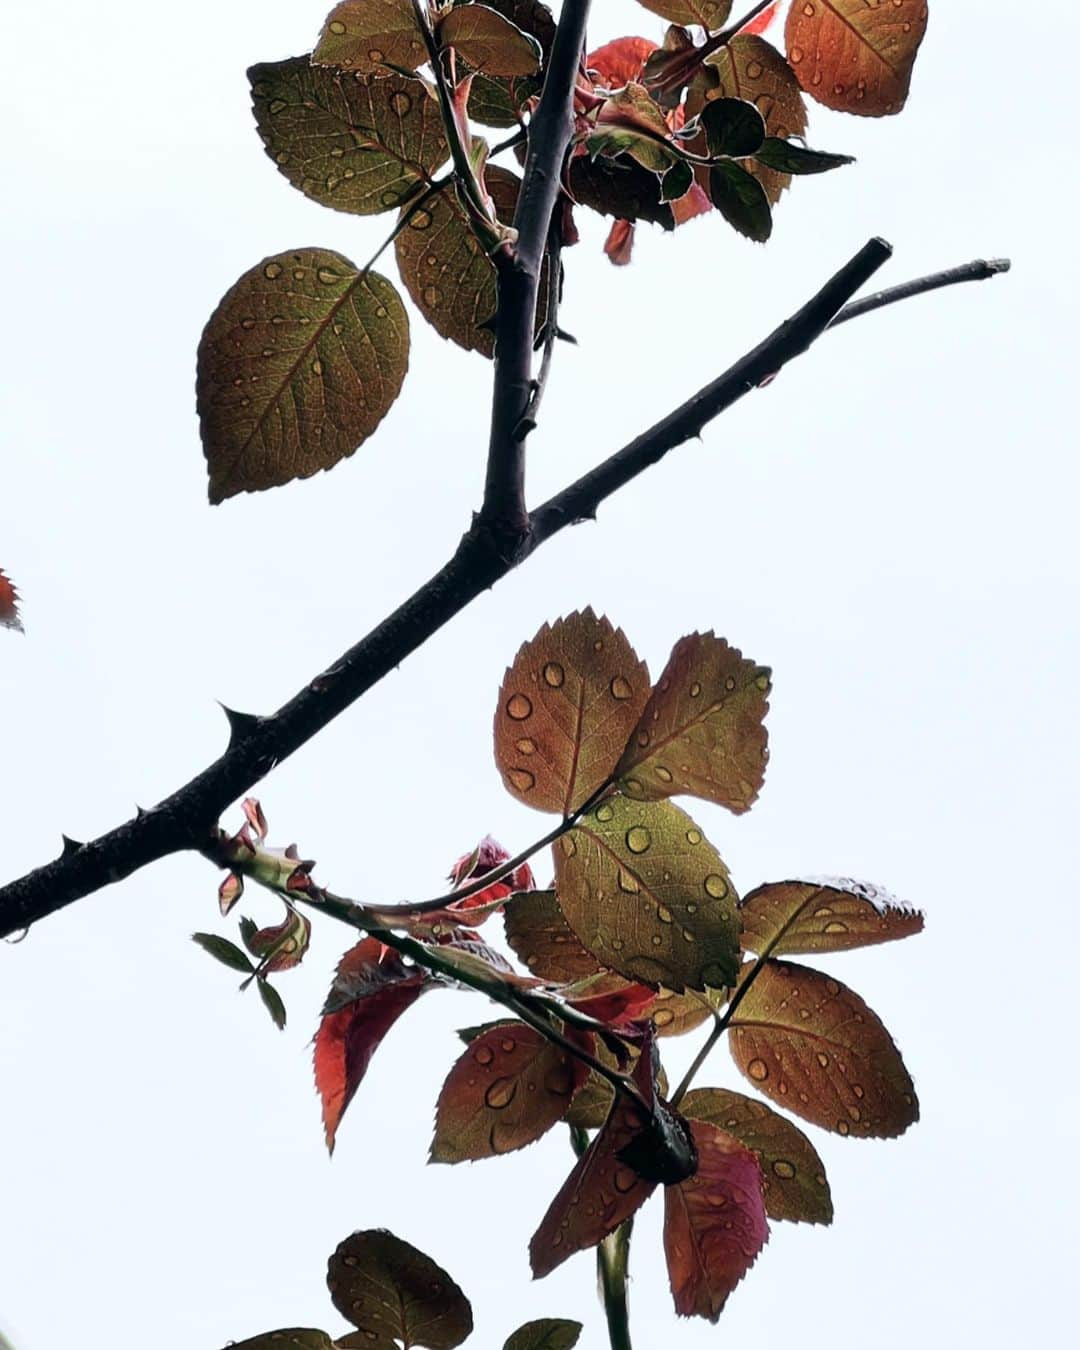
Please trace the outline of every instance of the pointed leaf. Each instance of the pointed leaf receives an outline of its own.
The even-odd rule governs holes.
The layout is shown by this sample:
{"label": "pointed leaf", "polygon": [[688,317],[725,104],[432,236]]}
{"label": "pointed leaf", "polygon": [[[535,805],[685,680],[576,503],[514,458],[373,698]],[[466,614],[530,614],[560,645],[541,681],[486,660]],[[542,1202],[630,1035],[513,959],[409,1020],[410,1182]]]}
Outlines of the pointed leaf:
{"label": "pointed leaf", "polygon": [[[335,1350],[335,1344],[328,1334],[320,1330],[303,1328],[290,1328],[265,1333],[240,1341],[232,1341],[228,1343],[232,1350]],[[372,1346],[372,1350],[390,1350],[389,1343],[385,1346],[377,1344]]]}
{"label": "pointed leaf", "polygon": [[494,1026],[473,1041],[449,1073],[439,1096],[431,1158],[435,1162],[451,1163],[491,1157],[519,1149],[535,1141],[565,1116],[573,1096],[589,1074],[588,1067],[523,1023]]}
{"label": "pointed leaf", "polygon": [[[477,73],[474,78],[469,95],[468,112],[473,120],[494,127],[510,127],[522,120],[528,101],[540,88],[540,79],[533,77],[500,77]],[[546,62],[555,35],[555,23],[550,9],[538,0],[488,0],[488,7],[512,22],[515,27],[536,40]]]}
{"label": "pointed leaf", "polygon": [[642,1009],[641,1017],[650,1019],[658,1037],[676,1036],[688,1033],[709,1020],[726,999],[724,992],[706,990],[702,992],[690,989],[681,994],[662,987],[654,995],[651,1001]]}
{"label": "pointed leaf", "polygon": [[757,179],[741,166],[733,162],[722,162],[713,166],[709,172],[709,195],[713,204],[736,231],[752,241],[762,243],[768,241],[772,231],[771,209],[764,189]]}
{"label": "pointed leaf", "polygon": [[573,1320],[544,1318],[526,1323],[513,1333],[504,1344],[503,1350],[572,1350],[577,1344],[583,1327],[581,1323]]}
{"label": "pointed leaf", "polygon": [[601,962],[629,979],[676,990],[724,987],[734,982],[738,969],[738,923],[735,894],[723,861],[689,816],[669,802],[636,803],[618,795],[600,804],[555,844],[556,890],[563,915],[586,948]]}
{"label": "pointed leaf", "polygon": [[810,1141],[794,1124],[759,1101],[736,1092],[717,1088],[691,1090],[680,1102],[680,1111],[692,1121],[706,1121],[733,1136],[756,1155],[760,1165],[766,1214],[774,1220],[830,1224],[833,1216],[831,1194],[822,1161]]}
{"label": "pointed leaf", "polygon": [[398,955],[373,938],[366,938],[347,952],[340,962],[314,1042],[314,1077],[320,1098],[328,1150],[333,1151],[338,1126],[367,1069],[374,1052],[394,1023],[429,985],[425,971],[407,968]]}
{"label": "pointed leaf", "polygon": [[907,99],[914,62],[926,30],[928,14],[927,0],[892,0],[887,4],[869,4],[864,0],[810,0],[790,6],[785,33],[789,61],[806,93],[830,108],[866,116],[892,115],[901,111]]}
{"label": "pointed leaf", "polygon": [[763,884],[745,896],[740,909],[744,948],[760,955],[794,955],[845,950],[897,940],[923,931],[924,915],[873,884],[842,878],[815,878]]}
{"label": "pointed leaf", "polygon": [[[606,1079],[595,1071],[591,1071],[584,1084],[576,1093],[566,1117],[567,1125],[580,1129],[601,1129],[610,1114],[614,1099],[614,1089]],[[606,1045],[602,1037],[596,1036],[593,1055],[612,1070],[625,1071],[627,1067],[637,1066],[640,1049],[632,1043],[623,1043],[624,1061],[620,1062],[613,1050]],[[665,1070],[660,1065],[656,1074],[656,1091],[662,1097],[666,1096],[669,1086]]]}
{"label": "pointed leaf", "polygon": [[853,156],[816,151],[792,141],[769,137],[762,144],[755,153],[755,162],[788,175],[820,174],[855,162]]}
{"label": "pointed leaf", "polygon": [[722,29],[730,14],[733,0],[638,0],[643,7],[677,24],[684,25],[696,25],[714,32]]}
{"label": "pointed leaf", "polygon": [[[642,1133],[642,1123],[638,1112],[622,1095],[613,1103],[609,1116],[558,1192],[530,1243],[530,1261],[535,1278],[545,1276],[574,1253],[597,1244],[642,1205],[656,1185],[644,1179],[616,1156]],[[647,1101],[653,1094],[650,1054],[640,1055],[633,1076]]]}
{"label": "pointed leaf", "polygon": [[[470,226],[469,219],[451,184],[444,189],[408,213],[408,222],[393,242],[402,280],[418,309],[439,334],[467,350],[476,350],[491,358],[495,339],[490,326],[497,304],[496,270]],[[485,184],[500,220],[508,225],[513,219],[521,179],[505,169],[493,165],[485,171]]]}
{"label": "pointed leaf", "polygon": [[663,200],[668,201],[679,200],[689,192],[693,186],[694,180],[693,171],[690,165],[684,160],[679,160],[668,169],[663,178],[661,187]]}
{"label": "pointed leaf", "polygon": [[[783,55],[762,38],[742,32],[711,56],[687,93],[687,118],[700,112],[703,101],[718,98],[740,98],[754,103],[765,120],[768,137],[785,138],[804,135],[807,123],[806,108],[799,83]],[[751,161],[744,166],[761,184],[770,203],[775,204],[790,183],[790,175]]]}
{"label": "pointed leaf", "polygon": [[603,248],[604,253],[615,266],[627,266],[631,262],[635,235],[635,225],[631,222],[623,220],[614,220]]}
{"label": "pointed leaf", "polygon": [[263,978],[258,978],[257,983],[260,997],[272,1020],[279,1030],[285,1030],[287,1018],[286,1008],[277,990]]}
{"label": "pointed leaf", "polygon": [[566,816],[582,805],[610,776],[648,697],[648,672],[621,631],[588,609],[544,626],[533,639],[522,646],[502,681],[495,721],[495,758],[506,788],[523,803]]}
{"label": "pointed leaf", "polygon": [[619,89],[633,82],[640,81],[649,57],[657,50],[657,44],[650,39],[626,36],[609,42],[589,53],[586,60],[587,70],[596,87],[602,89]]}
{"label": "pointed leaf", "polygon": [[448,154],[438,104],[421,81],[391,74],[375,78],[311,65],[307,58],[294,58],[280,63],[256,65],[248,71],[257,125],[268,154],[291,184],[319,203],[347,212],[367,214],[399,209],[424,186]]}
{"label": "pointed leaf", "polygon": [[259,491],[328,469],[349,456],[373,433],[398,395],[408,366],[409,334],[406,312],[392,284],[375,272],[359,273],[347,259],[329,250],[307,249],[269,258],[245,273],[223,298],[204,330],[198,353],[197,397],[202,439],[210,477],[210,500],[215,503],[243,491]]}
{"label": "pointed leaf", "polygon": [[[463,923],[470,922],[466,917],[471,910],[483,909],[515,893],[525,894],[535,889],[535,881],[530,865],[525,861],[501,879],[493,882],[483,890],[462,900],[451,901],[447,908]],[[490,835],[486,835],[473,852],[458,859],[447,879],[457,888],[480,879],[509,860],[510,854]]]}
{"label": "pointed leaf", "polygon": [[431,1350],[453,1350],[466,1339],[473,1329],[471,1304],[451,1277],[427,1255],[383,1229],[355,1232],[341,1243],[329,1260],[327,1281],[335,1308],[371,1340],[390,1337],[409,1346],[427,1347]]}
{"label": "pointed leaf", "polygon": [[761,146],[766,136],[765,122],[760,112],[754,104],[739,98],[720,97],[706,101],[700,113],[701,125],[705,131],[708,150],[711,155],[745,156],[754,154]]}
{"label": "pointed leaf", "polygon": [[264,968],[265,975],[291,969],[300,964],[309,946],[311,934],[311,922],[307,917],[294,910],[290,910],[282,924],[257,930],[244,937],[245,947],[260,959],[271,957]]}
{"label": "pointed leaf", "polygon": [[19,596],[16,587],[0,568],[0,626],[13,629],[22,633],[23,629],[18,607]]}
{"label": "pointed leaf", "polygon": [[632,222],[643,221],[658,224],[666,230],[674,229],[675,221],[671,206],[661,200],[659,178],[627,156],[610,159],[603,157],[593,160],[585,154],[570,160],[569,181],[573,198],[582,205],[601,214]]}
{"label": "pointed leaf", "polygon": [[690,1125],[698,1151],[698,1170],[692,1178],[665,1190],[664,1246],[676,1311],[683,1316],[700,1316],[716,1322],[729,1296],[755,1260],[769,1236],[761,1190],[761,1174],[756,1156],[728,1133],[698,1119]]}
{"label": "pointed leaf", "polygon": [[192,934],[192,940],[215,959],[229,968],[244,973],[251,973],[254,969],[253,964],[241,949],[227,939],[215,934],[197,932]]}
{"label": "pointed leaf", "polygon": [[549,981],[569,983],[597,974],[604,969],[600,962],[582,945],[567,922],[558,903],[554,889],[520,895],[503,910],[506,938],[512,950],[532,974]]}
{"label": "pointed leaf", "polygon": [[729,1044],[735,1063],[757,1089],[782,1106],[823,1128],[844,1135],[884,1138],[900,1136],[919,1116],[913,1084],[892,1038],[875,1013],[851,989],[819,972],[788,961],[765,961],[731,1021]]}
{"label": "pointed leaf", "polygon": [[413,0],[343,0],[330,12],[311,58],[313,64],[333,66],[369,74],[386,75],[388,65],[414,70],[428,61],[428,54],[417,20]]}
{"label": "pointed leaf", "polygon": [[482,4],[473,3],[454,7],[438,24],[436,32],[441,47],[452,47],[474,71],[493,76],[528,76],[539,72],[542,54],[539,42],[494,9]]}
{"label": "pointed leaf", "polygon": [[621,789],[637,800],[656,800],[684,792],[740,812],[750,809],[763,783],[767,756],[767,734],[762,723],[768,710],[770,671],[742,658],[742,653],[711,633],[684,636],[676,645],[617,767]]}
{"label": "pointed leaf", "polygon": [[741,33],[750,34],[759,34],[764,32],[776,19],[779,6],[779,0],[774,1],[754,19],[741,29]]}

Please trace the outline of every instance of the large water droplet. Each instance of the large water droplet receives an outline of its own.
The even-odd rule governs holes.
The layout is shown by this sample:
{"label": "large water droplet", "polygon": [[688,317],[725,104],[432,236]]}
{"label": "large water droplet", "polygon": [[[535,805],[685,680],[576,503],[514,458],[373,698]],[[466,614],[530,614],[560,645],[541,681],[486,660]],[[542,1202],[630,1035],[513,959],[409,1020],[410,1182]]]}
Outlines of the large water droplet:
{"label": "large water droplet", "polygon": [[602,823],[606,823],[612,820],[614,816],[614,810],[611,805],[605,803],[598,807],[596,811],[596,819]]}
{"label": "large water droplet", "polygon": [[506,1077],[501,1077],[494,1081],[485,1092],[484,1099],[488,1107],[495,1110],[501,1110],[509,1106],[516,1096],[517,1086],[516,1080]]}
{"label": "large water droplet", "polygon": [[728,883],[721,875],[713,873],[706,876],[703,883],[706,893],[716,899],[724,899],[729,893]]}
{"label": "large water droplet", "polygon": [[786,1180],[793,1179],[796,1175],[796,1168],[792,1163],[784,1159],[775,1159],[772,1164],[772,1171],[779,1178]]}
{"label": "large water droplet", "polygon": [[474,1058],[476,1062],[484,1066],[490,1065],[494,1060],[494,1053],[489,1046],[484,1045],[477,1048],[474,1053]]}
{"label": "large water droplet", "polygon": [[267,279],[274,280],[280,277],[283,271],[281,264],[275,261],[266,264],[263,269],[264,275]]}
{"label": "large water droplet", "polygon": [[545,664],[542,673],[545,683],[551,688],[561,688],[565,681],[565,671],[561,664],[553,661]]}
{"label": "large water droplet", "polygon": [[535,785],[535,776],[527,770],[517,767],[513,767],[506,772],[508,778],[515,788],[522,792],[529,792]]}
{"label": "large water droplet", "polygon": [[652,842],[651,834],[645,826],[633,826],[627,832],[625,838],[627,847],[632,853],[641,854],[648,850]]}
{"label": "large water droplet", "polygon": [[533,706],[530,700],[523,694],[515,693],[509,699],[506,705],[506,713],[512,720],[521,721],[530,717],[533,711]]}
{"label": "large water droplet", "polygon": [[751,1060],[747,1066],[747,1074],[755,1081],[764,1081],[768,1078],[769,1070],[765,1061],[759,1058],[756,1058]]}
{"label": "large water droplet", "polygon": [[621,676],[615,676],[610,683],[610,691],[613,697],[617,700],[624,701],[633,698],[633,689],[627,680]]}

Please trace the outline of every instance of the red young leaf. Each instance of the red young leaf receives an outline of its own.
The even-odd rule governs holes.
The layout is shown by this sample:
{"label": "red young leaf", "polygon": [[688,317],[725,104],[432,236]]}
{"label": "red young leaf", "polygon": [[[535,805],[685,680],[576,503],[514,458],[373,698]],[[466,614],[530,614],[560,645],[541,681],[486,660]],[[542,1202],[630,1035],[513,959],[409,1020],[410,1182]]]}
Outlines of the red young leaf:
{"label": "red young leaf", "polygon": [[701,1120],[692,1120],[691,1129],[698,1152],[698,1167],[694,1176],[665,1190],[664,1243],[676,1311],[683,1316],[700,1316],[716,1321],[732,1291],[748,1270],[769,1237],[762,1192],[760,1167],[755,1154],[726,1132]]}
{"label": "red young leaf", "polygon": [[613,89],[620,88],[631,82],[640,80],[647,59],[657,48],[657,43],[642,37],[623,37],[609,42],[588,55],[586,63],[589,72],[598,87]]}
{"label": "red young leaf", "polygon": [[339,964],[314,1043],[314,1066],[316,1086],[321,1099],[327,1146],[332,1153],[337,1130],[344,1113],[365,1074],[375,1050],[397,1019],[419,997],[428,982],[426,972],[407,968],[398,955],[373,938],[366,938],[347,952]]}
{"label": "red young leaf", "polygon": [[[464,855],[456,861],[447,879],[456,887],[463,887],[466,883],[476,880],[508,860],[511,855],[491,835],[487,835],[472,853]],[[464,912],[490,905],[515,893],[535,890],[535,879],[527,861],[500,880],[476,894],[459,901],[452,901],[446,908],[456,912]],[[480,922],[489,917],[485,914]]]}
{"label": "red young leaf", "polygon": [[631,262],[634,239],[634,222],[617,219],[613,222],[604,246],[604,253],[615,266],[626,266]]}
{"label": "red young leaf", "polygon": [[620,1026],[645,1016],[644,1010],[655,1001],[655,991],[647,985],[629,981],[614,972],[604,971],[579,982],[573,987],[562,992],[567,1002],[578,1011],[595,1019],[613,1026]]}
{"label": "red young leaf", "polygon": [[[532,1143],[566,1115],[572,1098],[588,1076],[589,1068],[524,1023],[508,1022],[491,1027],[473,1040],[447,1076],[439,1097],[431,1160],[450,1163],[501,1155]],[[583,1038],[591,1050],[591,1034]],[[568,1028],[567,1035],[581,1036]]]}
{"label": "red young leaf", "polygon": [[[544,1277],[574,1253],[595,1245],[638,1209],[653,1191],[655,1183],[644,1179],[616,1156],[643,1132],[639,1113],[619,1094],[606,1121],[557,1194],[530,1243],[530,1259],[535,1278]],[[634,1069],[634,1079],[647,1101],[653,1095],[652,1050],[641,1054]]]}
{"label": "red young leaf", "polygon": [[6,627],[22,632],[23,628],[18,609],[18,593],[14,585],[0,568],[0,627]]}
{"label": "red young leaf", "polygon": [[775,0],[763,12],[740,30],[740,34],[762,34],[776,18],[780,0]]}
{"label": "red young leaf", "polygon": [[309,919],[295,910],[290,910],[281,924],[257,930],[248,937],[246,944],[251,953],[262,960],[270,956],[262,972],[268,974],[288,970],[300,964],[310,943],[311,923]]}

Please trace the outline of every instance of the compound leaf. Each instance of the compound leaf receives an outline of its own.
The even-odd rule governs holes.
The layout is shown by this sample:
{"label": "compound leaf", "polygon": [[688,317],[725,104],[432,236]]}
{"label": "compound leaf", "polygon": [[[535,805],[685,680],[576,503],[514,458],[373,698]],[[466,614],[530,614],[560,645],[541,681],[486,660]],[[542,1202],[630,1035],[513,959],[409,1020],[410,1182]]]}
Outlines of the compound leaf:
{"label": "compound leaf", "polygon": [[803,89],[823,105],[842,111],[874,117],[899,113],[907,100],[915,58],[926,31],[928,12],[927,0],[892,0],[887,4],[868,4],[866,0],[801,0],[789,9],[785,33],[788,59]]}
{"label": "compound leaf", "polygon": [[375,272],[360,273],[344,256],[326,249],[305,249],[268,258],[243,275],[225,295],[206,325],[198,350],[197,400],[203,446],[208,465],[210,501],[217,503],[241,491],[259,491],[330,468],[351,454],[373,433],[397,397],[408,366],[409,330],[403,303],[391,283]]}
{"label": "compound leaf", "polygon": [[494,724],[496,762],[508,791],[525,804],[566,816],[583,804],[611,775],[648,696],[648,672],[621,631],[589,609],[544,626],[533,639],[522,646],[502,682]]}
{"label": "compound leaf", "polygon": [[852,990],[818,971],[790,962],[765,960],[743,998],[730,1025],[729,1044],[735,1063],[756,1088],[780,1105],[825,1129],[847,1136],[887,1138],[900,1136],[919,1116],[913,1084],[893,1040],[879,1018]]}
{"label": "compound leaf", "polygon": [[744,948],[760,955],[794,955],[845,950],[897,940],[923,931],[924,915],[873,884],[843,878],[816,878],[763,884],[748,894],[740,907]]}

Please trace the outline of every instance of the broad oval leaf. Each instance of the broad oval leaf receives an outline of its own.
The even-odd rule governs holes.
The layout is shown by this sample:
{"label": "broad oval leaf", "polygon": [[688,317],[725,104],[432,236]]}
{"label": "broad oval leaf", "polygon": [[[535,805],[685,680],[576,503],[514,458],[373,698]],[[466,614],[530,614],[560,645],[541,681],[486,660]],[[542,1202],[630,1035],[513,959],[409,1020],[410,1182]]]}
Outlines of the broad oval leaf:
{"label": "broad oval leaf", "polygon": [[543,627],[532,640],[522,645],[500,688],[494,727],[496,764],[510,793],[529,806],[568,816],[610,778],[648,696],[648,673],[621,630],[587,609]]}
{"label": "broad oval leaf", "polygon": [[671,206],[661,199],[661,184],[655,173],[643,168],[630,157],[622,155],[614,159],[601,157],[594,160],[583,154],[572,158],[569,163],[569,184],[574,199],[582,205],[601,214],[632,222],[645,221],[659,225],[666,230],[675,229],[675,219]]}
{"label": "broad oval leaf", "polygon": [[818,1126],[845,1136],[888,1138],[902,1134],[919,1116],[913,1084],[894,1042],[879,1018],[854,991],[820,972],[791,962],[766,960],[754,978],[730,1023],[729,1044],[735,1063],[756,1088],[782,1106]]}
{"label": "broad oval leaf", "polygon": [[[541,88],[539,79],[531,76],[519,77],[500,77],[477,73],[473,79],[468,101],[468,111],[471,118],[488,126],[509,127],[521,123],[529,98]],[[538,0],[488,0],[488,6],[510,21],[515,27],[535,39],[546,63],[555,34],[555,23],[550,9]]]}
{"label": "broad oval leaf", "polygon": [[541,47],[537,40],[520,29],[504,15],[483,4],[473,3],[453,7],[439,23],[436,32],[441,46],[454,48],[473,70],[482,74],[498,76],[529,76],[538,72],[541,61]]}
{"label": "broad oval leaf", "polygon": [[764,119],[754,103],[740,98],[719,97],[706,101],[700,113],[700,120],[705,133],[709,154],[715,156],[722,155],[738,157],[752,155],[760,148],[766,137],[766,131]]}
{"label": "broad oval leaf", "polygon": [[343,0],[329,14],[312,57],[312,63],[384,75],[388,65],[414,70],[428,61],[427,49],[418,25],[413,0]]}
{"label": "broad oval leaf", "polygon": [[513,1333],[504,1344],[503,1350],[572,1350],[577,1344],[583,1327],[581,1323],[573,1320],[544,1318],[526,1323]]}
{"label": "broad oval leaf", "polygon": [[761,1183],[766,1212],[771,1219],[827,1224],[832,1222],[833,1208],[829,1186],[822,1161],[808,1138],[790,1121],[759,1101],[736,1092],[716,1087],[691,1090],[678,1104],[682,1114],[693,1121],[706,1121],[733,1136],[757,1156],[761,1170]]}
{"label": "broad oval leaf", "polygon": [[16,587],[0,568],[0,626],[23,632],[23,627],[18,607],[19,596]]}
{"label": "broad oval leaf", "polygon": [[[335,1343],[327,1333],[318,1329],[298,1328],[287,1328],[265,1333],[240,1341],[232,1341],[228,1343],[232,1350],[336,1350]],[[387,1350],[388,1343],[382,1345],[375,1343],[371,1350]]]}
{"label": "broad oval leaf", "polygon": [[806,93],[830,108],[866,116],[898,114],[907,100],[914,62],[926,30],[929,9],[926,0],[891,0],[887,3],[870,4],[865,0],[800,0],[789,9],[785,33],[789,61]]}
{"label": "broad oval leaf", "polygon": [[[764,119],[768,136],[782,139],[805,134],[807,113],[799,83],[783,55],[768,42],[758,36],[739,34],[710,57],[700,76],[694,80],[687,97],[687,117],[700,111],[702,102],[716,98],[738,98],[753,102]],[[790,175],[752,162],[743,166],[759,180],[770,203],[775,204],[790,183]]]}
{"label": "broad oval leaf", "polygon": [[901,939],[923,931],[924,915],[875,885],[846,878],[816,878],[763,884],[744,897],[740,909],[744,949],[762,955],[794,955],[846,950]]}
{"label": "broad oval leaf", "polygon": [[306,57],[253,66],[248,73],[257,125],[268,154],[290,183],[312,199],[338,210],[359,214],[372,214],[401,208],[426,185],[448,154],[438,105],[423,82],[392,74],[376,77],[311,65]]}
{"label": "broad oval leaf", "polygon": [[504,919],[506,938],[512,950],[532,974],[544,979],[564,983],[571,983],[601,972],[605,968],[580,942],[563,915],[554,890],[528,892],[517,895],[504,911]]}
{"label": "broad oval leaf", "polygon": [[487,1030],[471,1042],[445,1079],[438,1101],[431,1161],[453,1163],[496,1156],[522,1148],[538,1139],[566,1115],[573,1096],[589,1074],[587,1066],[523,1023],[503,1023]]}
{"label": "broad oval leaf", "polygon": [[770,671],[743,658],[742,653],[711,633],[688,635],[678,641],[616,768],[623,792],[636,800],[657,800],[686,792],[740,813],[750,809],[764,780],[767,757],[767,735],[763,722],[768,709]]}
{"label": "broad oval leaf", "polygon": [[761,1187],[761,1174],[756,1156],[731,1135],[700,1119],[690,1121],[698,1156],[698,1167],[694,1177],[665,1189],[664,1246],[676,1312],[683,1316],[700,1316],[715,1322],[734,1288],[750,1268],[769,1236]]}
{"label": "broad oval leaf", "polygon": [[699,26],[714,32],[720,30],[728,18],[732,9],[732,0],[637,0],[643,7],[675,24]]}
{"label": "broad oval leaf", "polygon": [[719,988],[735,982],[739,958],[737,900],[724,862],[689,816],[669,802],[635,802],[617,795],[592,810],[555,844],[556,890],[563,914],[585,947],[605,965],[631,980],[675,990]]}
{"label": "broad oval leaf", "polygon": [[366,938],[349,950],[340,961],[314,1042],[314,1070],[316,1086],[321,1102],[327,1146],[332,1154],[340,1121],[365,1074],[373,1054],[391,1027],[429,985],[426,971],[408,968],[397,954],[373,938]]}
{"label": "broad oval leaf", "polygon": [[340,1313],[372,1340],[385,1337],[430,1350],[453,1350],[467,1338],[474,1327],[470,1302],[446,1271],[424,1253],[386,1230],[369,1230],[354,1233],[340,1244],[329,1260],[327,1281],[333,1303]]}
{"label": "broad oval leaf", "polygon": [[339,253],[311,248],[269,257],[243,275],[222,299],[205,327],[197,354],[197,402],[204,451],[208,464],[210,501],[216,503],[241,491],[259,491],[331,468],[352,453],[374,432],[399,393],[408,366],[409,330],[403,303],[391,283],[375,272],[361,273]]}
{"label": "broad oval leaf", "polygon": [[764,243],[772,236],[772,218],[769,200],[761,183],[741,165],[730,161],[720,161],[709,170],[708,185],[709,197],[715,207],[738,233],[755,242]]}
{"label": "broad oval leaf", "polygon": [[[614,1101],[607,1119],[558,1192],[530,1243],[530,1260],[534,1276],[540,1279],[578,1251],[594,1246],[639,1208],[656,1187],[619,1159],[618,1154],[642,1134],[642,1123],[637,1110],[622,1096]],[[651,1051],[638,1057],[633,1076],[647,1101],[653,1098]]]}
{"label": "broad oval leaf", "polygon": [[[393,242],[401,277],[414,303],[438,333],[467,350],[476,350],[490,358],[494,351],[494,335],[490,324],[497,307],[497,278],[494,264],[485,253],[451,184],[439,193],[403,213],[408,220]],[[495,205],[498,218],[505,223],[512,222],[520,184],[516,175],[502,168],[490,165],[484,172],[485,184]]]}

